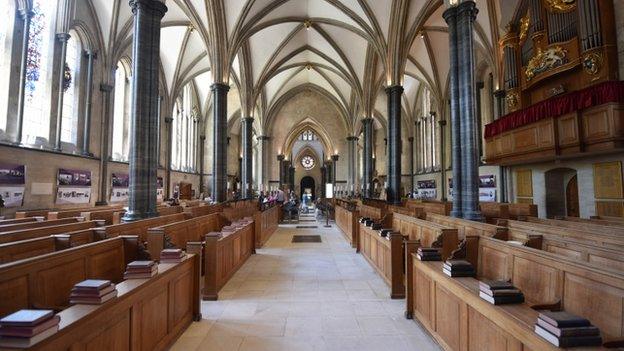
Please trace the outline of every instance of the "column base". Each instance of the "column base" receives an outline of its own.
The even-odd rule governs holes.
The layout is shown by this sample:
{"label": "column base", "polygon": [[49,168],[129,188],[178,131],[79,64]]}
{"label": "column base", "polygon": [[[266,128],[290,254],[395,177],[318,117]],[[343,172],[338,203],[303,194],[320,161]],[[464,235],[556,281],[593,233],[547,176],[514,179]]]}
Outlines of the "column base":
{"label": "column base", "polygon": [[125,215],[121,218],[122,222],[132,222],[138,220],[156,217],[159,215],[156,211],[152,212],[148,212],[142,213],[135,211],[126,211]]}
{"label": "column base", "polygon": [[468,211],[463,214],[463,218],[468,220],[475,221],[483,221],[483,217],[480,212],[481,211]]}
{"label": "column base", "polygon": [[457,211],[453,210],[450,212],[450,216],[454,218],[463,218],[462,212],[461,211]]}

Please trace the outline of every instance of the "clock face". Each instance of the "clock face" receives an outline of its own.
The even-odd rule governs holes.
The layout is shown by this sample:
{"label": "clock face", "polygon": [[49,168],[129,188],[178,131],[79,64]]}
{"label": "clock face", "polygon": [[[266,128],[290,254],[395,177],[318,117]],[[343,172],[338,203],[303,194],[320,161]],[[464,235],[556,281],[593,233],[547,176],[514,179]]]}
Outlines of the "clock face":
{"label": "clock face", "polygon": [[304,168],[304,169],[309,170],[313,168],[315,163],[314,159],[310,156],[305,156],[301,159],[301,163]]}

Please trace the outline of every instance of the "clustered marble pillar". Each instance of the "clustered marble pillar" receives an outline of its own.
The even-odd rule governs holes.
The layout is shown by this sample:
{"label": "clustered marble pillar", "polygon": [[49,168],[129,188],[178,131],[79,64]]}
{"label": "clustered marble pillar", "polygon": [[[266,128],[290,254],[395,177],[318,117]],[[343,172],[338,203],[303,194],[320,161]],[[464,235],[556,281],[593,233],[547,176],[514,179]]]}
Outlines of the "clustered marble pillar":
{"label": "clustered marble pillar", "polygon": [[199,192],[205,197],[205,193],[206,191],[204,183],[204,160],[205,144],[206,136],[202,134],[199,138],[200,143],[199,156]]}
{"label": "clustered marble pillar", "polygon": [[364,189],[364,197],[371,197],[373,193],[372,185],[373,171],[373,165],[374,161],[373,156],[373,136],[374,122],[373,118],[368,117],[362,120],[363,128],[364,140],[363,157]]}
{"label": "clustered marble pillar", "polygon": [[87,60],[86,87],[85,100],[84,123],[83,133],[83,137],[82,154],[86,156],[93,156],[89,149],[90,149],[91,120],[92,102],[92,93],[93,77],[94,61],[97,56],[92,50],[88,50],[84,53]]}
{"label": "clustered marble pillar", "polygon": [[214,83],[211,87],[213,98],[213,111],[214,125],[213,134],[214,138],[213,153],[213,200],[220,203],[227,201],[227,148],[228,144],[227,127],[227,94],[229,90],[229,85],[220,83]]}
{"label": "clustered marble pillar", "polygon": [[414,137],[410,137],[408,138],[409,144],[409,161],[410,169],[409,167],[410,185],[410,192],[415,190],[414,189]]}
{"label": "clustered marble pillar", "polygon": [[326,168],[324,163],[320,168],[321,174],[321,191],[320,198],[325,198],[326,196],[326,190],[325,192],[326,184]]}
{"label": "clustered marble pillar", "polygon": [[[109,153],[108,133],[104,131],[108,131],[111,118],[112,109],[110,108],[112,100],[111,97],[113,89],[113,86],[109,84],[100,84],[100,90],[102,93],[102,101],[103,111],[101,121],[100,146],[100,155],[108,155]],[[99,189],[97,205],[106,205],[107,203],[108,167],[108,157],[100,157],[99,178]]]}
{"label": "clustered marble pillar", "polygon": [[252,165],[253,151],[252,147],[253,139],[252,141],[253,133],[252,128],[254,119],[251,117],[247,117],[242,119],[242,147],[243,151],[242,170],[242,177],[241,181],[242,191],[241,196],[248,199],[252,199]]}
{"label": "clustered marble pillar", "polygon": [[285,157],[284,155],[280,154],[281,155],[277,155],[278,164],[279,180],[279,187],[282,188],[286,180],[285,179],[284,161]]}
{"label": "clustered marble pillar", "polygon": [[385,89],[388,97],[388,155],[387,159],[388,175],[387,204],[401,204],[401,150],[402,146],[401,135],[401,98],[403,91],[403,87],[399,85],[389,87]]}
{"label": "clustered marble pillar", "polygon": [[262,184],[262,189],[268,190],[268,184],[269,177],[267,168],[268,166],[269,154],[269,150],[268,143],[271,137],[265,136],[258,136],[257,139],[260,145],[260,153],[261,157],[260,160],[261,165],[258,180],[258,184]]}
{"label": "clustered marble pillar", "polygon": [[481,215],[479,209],[478,173],[479,161],[479,137],[476,112],[476,86],[474,72],[475,65],[473,29],[477,13],[476,4],[472,1],[463,1],[458,6],[447,9],[444,14],[449,30],[450,64],[450,77],[449,84],[451,103],[452,154],[453,160],[453,207],[452,216],[473,220],[481,220]]}
{"label": "clustered marble pillar", "polygon": [[62,147],[62,127],[63,111],[64,89],[64,75],[66,58],[67,48],[67,43],[71,36],[67,33],[57,33],[56,36],[60,43],[61,50],[60,53],[59,69],[58,86],[58,95],[57,99],[58,103],[57,108],[57,116],[55,138],[55,144],[54,149],[57,151],[61,151]]}
{"label": "clustered marble pillar", "polygon": [[356,162],[356,155],[358,136],[347,136],[348,150],[348,191],[351,192],[355,190],[356,178],[356,169],[357,171]]}
{"label": "clustered marble pillar", "polygon": [[161,2],[148,0],[131,0],[130,4],[134,18],[133,41],[132,97],[130,126],[129,175],[129,197],[128,208],[122,220],[131,221],[156,216],[157,212],[156,206],[158,155],[158,98],[160,55],[159,57],[161,20],[168,8]]}

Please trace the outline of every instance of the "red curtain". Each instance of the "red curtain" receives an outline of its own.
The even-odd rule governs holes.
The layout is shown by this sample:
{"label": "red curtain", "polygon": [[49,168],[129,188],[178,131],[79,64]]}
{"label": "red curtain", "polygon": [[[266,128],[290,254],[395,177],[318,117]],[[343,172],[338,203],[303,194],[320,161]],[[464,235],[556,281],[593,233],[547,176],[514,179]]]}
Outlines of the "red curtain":
{"label": "red curtain", "polygon": [[611,81],[598,84],[584,89],[548,99],[521,110],[509,114],[485,126],[484,136],[488,138],[513,129],[536,122],[540,120],[552,117],[558,117],[573,112],[608,103],[617,102],[624,103],[624,81]]}

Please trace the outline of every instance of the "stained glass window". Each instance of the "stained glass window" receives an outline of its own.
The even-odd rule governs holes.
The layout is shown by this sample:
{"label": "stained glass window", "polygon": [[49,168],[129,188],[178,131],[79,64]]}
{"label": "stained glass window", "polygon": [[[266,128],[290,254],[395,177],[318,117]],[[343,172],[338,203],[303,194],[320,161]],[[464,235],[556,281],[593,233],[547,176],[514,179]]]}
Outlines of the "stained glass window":
{"label": "stained glass window", "polygon": [[48,76],[53,51],[54,35],[52,28],[55,17],[55,9],[56,1],[44,0],[33,0],[33,15],[30,26],[28,42],[28,49],[26,73],[26,80],[23,133],[22,142],[32,144],[48,141],[50,127],[49,114],[50,102],[50,80]]}
{"label": "stained glass window", "polygon": [[310,156],[305,156],[301,159],[301,163],[305,170],[310,170],[313,168],[314,168],[315,163],[314,158],[313,158]]}
{"label": "stained glass window", "polygon": [[178,98],[174,107],[174,112],[172,148],[172,168],[183,171],[192,172],[196,170],[196,159],[195,148],[196,144],[197,126],[195,122],[198,118],[199,112],[193,98],[193,83],[189,83],[183,87],[182,95]]}
{"label": "stained glass window", "polygon": [[81,56],[82,52],[80,42],[76,32],[72,31],[70,34],[70,38],[67,43],[66,65],[65,66],[63,109],[61,141],[77,144],[78,115],[78,103],[79,87],[78,80]]}
{"label": "stained glass window", "polygon": [[312,141],[316,140],[316,137],[313,131],[311,130],[306,130],[302,132],[301,137],[300,139],[303,141]]}
{"label": "stained glass window", "polygon": [[[0,15],[2,19],[0,22],[0,76],[7,77],[10,75],[11,52],[12,38],[12,34],[15,11],[13,0],[0,5]],[[5,131],[7,122],[7,108],[9,92],[9,79],[3,79],[0,83],[0,131]]]}

